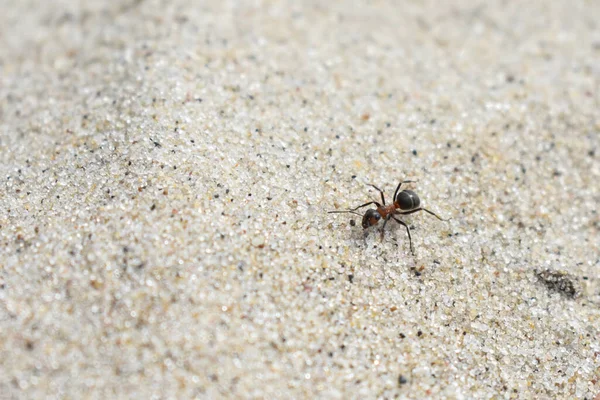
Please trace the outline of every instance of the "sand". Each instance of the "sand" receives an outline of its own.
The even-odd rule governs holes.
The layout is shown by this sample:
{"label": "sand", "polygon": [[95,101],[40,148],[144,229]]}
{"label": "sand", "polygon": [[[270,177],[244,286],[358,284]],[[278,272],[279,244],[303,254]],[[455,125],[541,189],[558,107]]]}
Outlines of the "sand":
{"label": "sand", "polygon": [[[65,1],[53,2],[4,0],[0,20],[0,331],[0,399],[67,398],[286,398],[593,399],[600,395],[600,56],[599,1],[470,2],[318,1]],[[372,183],[384,190],[389,205],[400,180],[416,180],[402,186],[419,194],[423,206],[451,221],[443,222],[423,212],[400,217],[410,226],[416,255],[411,253],[405,228],[391,220],[381,241],[378,226],[362,231],[360,215],[326,213],[380,200]]]}

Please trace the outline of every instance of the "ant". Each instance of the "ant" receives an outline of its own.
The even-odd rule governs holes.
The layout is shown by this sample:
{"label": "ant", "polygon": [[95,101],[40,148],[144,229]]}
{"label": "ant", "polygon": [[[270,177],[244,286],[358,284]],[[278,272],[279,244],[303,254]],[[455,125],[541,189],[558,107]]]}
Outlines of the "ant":
{"label": "ant", "polygon": [[433,212],[420,206],[420,199],[414,191],[405,189],[399,192],[400,187],[404,183],[412,183],[416,181],[406,180],[400,182],[395,191],[393,204],[386,205],[385,197],[383,191],[374,185],[368,184],[380,192],[382,204],[372,200],[353,209],[342,211],[330,211],[327,213],[352,213],[361,216],[356,210],[374,203],[378,208],[367,210],[362,217],[362,227],[366,229],[378,223],[383,217],[384,223],[381,232],[381,241],[384,237],[384,229],[388,221],[392,219],[406,228],[412,254],[415,255],[409,226],[404,222],[396,218],[394,215],[407,215],[420,211],[424,211],[434,216],[441,221],[447,221],[451,219],[443,219]]}

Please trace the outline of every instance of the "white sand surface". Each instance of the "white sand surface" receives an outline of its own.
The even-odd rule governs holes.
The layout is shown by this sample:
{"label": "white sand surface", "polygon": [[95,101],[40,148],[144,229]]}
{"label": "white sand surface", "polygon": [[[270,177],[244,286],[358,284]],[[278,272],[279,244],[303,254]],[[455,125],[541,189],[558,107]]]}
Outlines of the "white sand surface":
{"label": "white sand surface", "polygon": [[[597,399],[600,394],[600,2],[596,1],[237,1],[2,1],[0,28],[0,399],[68,398],[79,399],[290,398]],[[391,221],[381,242],[376,228],[363,232],[360,215],[326,214],[380,198],[369,182],[383,188],[389,202],[398,181],[418,180],[405,186],[418,193],[424,206],[450,220],[444,223],[423,212],[401,217],[411,226],[416,255],[411,254],[405,228]]]}

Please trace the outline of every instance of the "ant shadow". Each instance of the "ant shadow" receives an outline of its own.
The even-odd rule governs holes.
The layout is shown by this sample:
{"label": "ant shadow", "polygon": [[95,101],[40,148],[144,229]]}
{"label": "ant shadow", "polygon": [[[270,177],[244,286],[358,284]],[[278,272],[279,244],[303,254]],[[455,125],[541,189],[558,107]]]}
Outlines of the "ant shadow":
{"label": "ant shadow", "polygon": [[[351,245],[359,255],[360,259],[360,268],[364,270],[370,269],[374,272],[377,268],[384,279],[377,279],[381,285],[390,289],[390,286],[384,282],[391,282],[394,288],[396,285],[396,281],[400,280],[403,272],[415,271],[419,262],[417,255],[412,253],[404,230],[400,229],[391,229],[385,232],[387,233],[383,240],[380,239],[380,231],[381,227],[372,227],[362,231],[353,230],[349,238]],[[369,258],[375,261],[372,263],[368,262]],[[418,231],[418,228],[413,228]]]}

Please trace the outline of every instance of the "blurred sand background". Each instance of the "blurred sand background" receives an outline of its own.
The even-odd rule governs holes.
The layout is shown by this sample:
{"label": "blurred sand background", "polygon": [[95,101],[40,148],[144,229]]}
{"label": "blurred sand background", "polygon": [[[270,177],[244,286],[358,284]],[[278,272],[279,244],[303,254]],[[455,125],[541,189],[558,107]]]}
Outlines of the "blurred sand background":
{"label": "blurred sand background", "polygon": [[[0,399],[65,398],[363,398],[592,399],[600,395],[600,106],[600,1],[342,1],[23,1],[3,0],[0,24]],[[382,243],[376,230],[361,231],[359,216],[326,214],[379,198],[368,182],[381,186],[389,197],[401,179],[418,180],[407,187],[418,192],[425,206],[452,221],[441,222],[423,212],[402,218],[411,226],[416,255],[411,256],[404,227],[389,223]]]}

